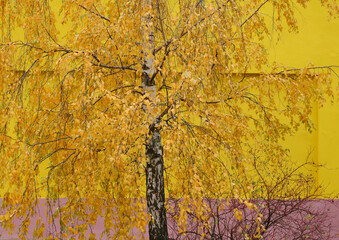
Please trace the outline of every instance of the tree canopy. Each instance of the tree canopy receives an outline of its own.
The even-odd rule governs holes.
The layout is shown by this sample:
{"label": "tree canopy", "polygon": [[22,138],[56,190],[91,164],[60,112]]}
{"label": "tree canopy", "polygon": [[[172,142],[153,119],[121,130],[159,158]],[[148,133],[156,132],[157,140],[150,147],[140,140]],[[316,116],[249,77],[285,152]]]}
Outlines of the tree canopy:
{"label": "tree canopy", "polygon": [[[203,198],[224,199],[250,199],[262,197],[263,177],[266,184],[274,185],[270,172],[278,172],[288,160],[288,151],[280,141],[301,127],[313,130],[312,103],[317,100],[322,105],[327,97],[332,95],[330,67],[307,66],[303,69],[288,69],[278,64],[268,65],[268,54],[262,41],[274,32],[280,32],[285,28],[297,32],[298,26],[294,16],[294,3],[306,7],[307,0],[243,1],[222,0],[214,1],[119,0],[45,1],[28,0],[18,1],[0,1],[0,90],[1,94],[0,117],[0,175],[4,210],[2,225],[7,228],[13,227],[13,217],[24,217],[20,232],[25,235],[40,198],[46,197],[50,206],[50,220],[58,219],[63,230],[54,237],[64,238],[72,234],[83,235],[90,224],[94,225],[99,215],[104,217],[107,237],[116,238],[127,238],[135,227],[145,231],[148,222],[156,221],[157,216],[147,213],[145,194],[153,192],[146,183],[152,173],[146,171],[151,162],[149,155],[151,147],[161,153],[161,170],[164,183],[162,190],[167,199],[180,199],[180,213],[177,220],[178,225],[184,232],[188,212],[193,212],[202,220],[208,208]],[[339,13],[335,1],[321,1],[333,16]],[[287,190],[286,197],[295,198],[309,191],[318,191],[316,187],[296,193]],[[65,205],[53,208],[60,198],[68,198]],[[44,229],[40,223],[37,237],[42,236]],[[158,192],[146,199],[156,198],[162,193]],[[241,215],[235,210],[235,218],[241,221]],[[153,146],[153,142],[159,140],[161,135],[160,145]],[[80,219],[82,223],[74,223],[74,218]],[[166,209],[171,212],[171,204]]]}

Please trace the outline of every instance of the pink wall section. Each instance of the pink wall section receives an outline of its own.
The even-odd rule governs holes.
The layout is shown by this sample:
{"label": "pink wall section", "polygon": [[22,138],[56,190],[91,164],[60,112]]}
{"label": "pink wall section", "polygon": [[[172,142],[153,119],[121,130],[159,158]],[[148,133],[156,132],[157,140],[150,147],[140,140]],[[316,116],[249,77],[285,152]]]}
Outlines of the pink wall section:
{"label": "pink wall section", "polygon": [[[269,227],[265,233],[263,239],[271,240],[280,239],[295,239],[307,239],[316,239],[323,240],[328,239],[332,240],[339,239],[339,200],[313,200],[309,202],[292,200],[270,200],[271,221],[276,218],[275,227]],[[232,232],[234,240],[243,240],[243,231],[238,229],[247,229],[246,224],[255,231],[256,225],[254,221],[256,212],[247,210],[245,205],[236,200],[229,201],[229,207],[222,211],[216,211],[218,204],[225,204],[226,201],[219,200],[219,201],[207,199],[206,203],[213,211],[209,215],[210,229],[205,229],[206,239],[229,239],[230,232]],[[44,234],[44,238],[51,236],[55,239],[60,231],[60,225],[57,218],[53,224],[48,224],[45,214],[47,207],[46,200],[42,200],[37,210],[37,215],[33,217],[26,237],[33,240],[33,232],[37,218],[41,217],[46,227]],[[187,235],[178,234],[178,227],[173,218],[178,212],[168,213],[168,226],[171,239],[200,239],[201,236],[194,233],[199,227],[199,222],[194,221],[194,214],[188,214]],[[110,239],[105,234],[100,237],[104,230],[104,218],[99,218],[95,226],[90,226],[84,238],[87,239],[90,233],[96,233],[96,239]],[[18,239],[19,235],[17,226],[12,234],[8,234],[4,229],[0,227],[0,239]],[[138,239],[147,239],[147,228],[145,234],[136,229],[132,229],[130,234]],[[233,210],[235,207],[242,211],[243,220],[239,221],[235,219]],[[268,217],[268,208],[262,208],[258,210],[263,214],[262,223],[264,224]],[[170,203],[174,210],[178,208],[178,201],[170,200]],[[22,221],[19,219],[15,219],[14,223],[19,226]],[[267,206],[266,200],[260,200],[259,202]],[[66,199],[61,199],[61,205],[66,204]],[[317,213],[316,217],[311,217],[310,212]],[[285,214],[285,218],[278,218],[282,213]],[[253,204],[258,202],[258,200],[252,200]],[[75,220],[75,224],[82,222]],[[298,235],[303,237],[293,238]],[[327,232],[323,235],[323,229]],[[118,236],[116,239],[124,239]],[[77,235],[72,236],[77,239]],[[329,233],[327,229],[331,229]],[[303,211],[298,210],[303,209]]]}

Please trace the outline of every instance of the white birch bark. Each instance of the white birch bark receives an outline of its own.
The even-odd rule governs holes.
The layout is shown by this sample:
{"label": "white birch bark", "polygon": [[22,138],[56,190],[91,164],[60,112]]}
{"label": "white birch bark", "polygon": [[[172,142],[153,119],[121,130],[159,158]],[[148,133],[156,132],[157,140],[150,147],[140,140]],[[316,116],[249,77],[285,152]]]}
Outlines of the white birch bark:
{"label": "white birch bark", "polygon": [[[146,156],[147,160],[146,169],[146,193],[148,213],[150,214],[151,220],[149,223],[149,240],[168,240],[168,235],[165,204],[164,181],[164,172],[163,155],[160,131],[156,123],[150,125],[149,133],[146,139]],[[153,103],[156,98],[156,86],[155,81],[152,77],[155,71],[153,49],[154,51],[154,35],[152,23],[152,19],[150,13],[147,13],[143,18],[143,36],[144,40],[143,47],[144,60],[142,76],[142,86],[145,92],[149,94],[151,103],[148,109],[143,109],[148,112],[151,113],[154,107]],[[143,6],[145,10],[151,9],[153,0],[143,0]],[[156,121],[156,119],[152,119],[152,121]]]}

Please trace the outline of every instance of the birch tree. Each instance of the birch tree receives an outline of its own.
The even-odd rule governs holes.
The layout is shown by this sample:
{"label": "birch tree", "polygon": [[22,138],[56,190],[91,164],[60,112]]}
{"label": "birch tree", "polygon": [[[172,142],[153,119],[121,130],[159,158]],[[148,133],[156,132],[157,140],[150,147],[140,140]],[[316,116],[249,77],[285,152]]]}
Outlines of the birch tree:
{"label": "birch tree", "polygon": [[[76,237],[123,239],[133,238],[133,229],[138,229],[142,239],[148,226],[150,239],[168,239],[166,215],[173,207],[166,199],[176,200],[179,211],[175,220],[180,232],[186,232],[188,213],[205,222],[209,208],[204,199],[248,199],[259,195],[252,195],[261,191],[257,182],[289,161],[288,153],[281,140],[303,126],[311,131],[314,127],[311,117],[313,101],[323,104],[328,96],[332,96],[331,73],[337,66],[306,66],[302,69],[291,69],[275,64],[268,65],[268,55],[262,40],[284,30],[297,31],[298,27],[294,14],[294,3],[306,8],[307,1],[233,1],[229,0],[207,1],[127,0],[38,1],[34,0],[12,1],[0,1],[1,22],[0,29],[0,89],[1,94],[0,117],[0,175],[3,196],[1,225],[9,231],[14,228],[14,219],[21,218],[20,235],[25,239],[32,216],[37,214],[40,198],[46,197],[49,222],[36,221],[35,237],[67,238]],[[101,216],[104,220],[104,231],[99,237],[90,231]],[[330,14],[336,16],[338,12],[337,2],[322,0],[322,4],[329,9]],[[241,213],[234,208],[234,219],[241,222]],[[257,216],[259,231],[252,239],[261,237],[260,216]],[[255,172],[256,167],[263,170],[259,174]]]}
{"label": "birch tree", "polygon": [[143,19],[143,30],[144,40],[143,44],[144,60],[142,76],[142,87],[149,96],[149,99],[151,106],[148,107],[144,106],[144,111],[149,112],[151,123],[149,127],[149,132],[146,137],[146,144],[145,149],[147,162],[146,165],[146,192],[147,206],[151,219],[149,223],[149,238],[154,240],[161,239],[168,239],[168,238],[165,203],[164,173],[163,150],[160,131],[160,121],[159,117],[153,118],[152,115],[153,106],[156,101],[156,91],[154,58],[153,54],[154,48],[154,34],[152,16],[152,9],[156,4],[158,9],[160,8],[159,1],[144,0],[143,7],[146,13]]}

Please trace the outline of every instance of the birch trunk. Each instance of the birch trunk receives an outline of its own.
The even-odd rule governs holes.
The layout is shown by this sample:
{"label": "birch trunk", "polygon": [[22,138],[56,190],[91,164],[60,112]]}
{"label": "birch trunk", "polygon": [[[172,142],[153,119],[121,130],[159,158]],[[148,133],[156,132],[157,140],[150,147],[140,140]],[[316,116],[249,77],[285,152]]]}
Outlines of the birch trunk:
{"label": "birch trunk", "polygon": [[[151,124],[148,135],[146,139],[146,156],[147,160],[146,169],[146,195],[148,212],[150,215],[151,219],[149,223],[149,240],[168,240],[168,235],[165,202],[164,179],[163,149],[162,149],[160,132],[155,119],[151,120],[156,124]],[[153,53],[154,47],[154,36],[152,24],[152,19],[149,13],[143,18],[144,27],[143,28],[144,42],[143,46],[144,54],[144,60],[142,78],[142,86],[145,92],[149,92],[151,104],[145,111],[151,113],[153,109],[153,103],[156,97],[156,88],[155,79],[151,79],[154,73],[154,57]],[[143,0],[143,5],[144,9],[151,9],[152,5],[152,0]]]}

